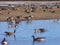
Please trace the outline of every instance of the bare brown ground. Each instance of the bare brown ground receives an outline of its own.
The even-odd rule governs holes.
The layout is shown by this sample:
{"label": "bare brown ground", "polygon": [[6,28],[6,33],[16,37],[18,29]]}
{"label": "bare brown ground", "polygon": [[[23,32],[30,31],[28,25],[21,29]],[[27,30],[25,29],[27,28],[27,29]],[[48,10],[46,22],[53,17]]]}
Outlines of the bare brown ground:
{"label": "bare brown ground", "polygon": [[[44,11],[40,8],[42,7],[38,7],[35,12],[31,12],[30,14],[25,13],[24,11],[24,7],[19,7],[19,10],[8,10],[10,11],[6,10],[1,11],[0,17],[0,21],[6,21],[9,16],[14,16],[12,17],[21,16],[22,14],[21,20],[25,20],[24,17],[28,15],[33,15],[34,16],[32,20],[45,20],[56,19],[60,19],[60,8],[55,7],[54,6],[52,10],[55,10],[55,13],[50,13],[49,11],[43,12]],[[7,13],[10,12],[10,14]]]}

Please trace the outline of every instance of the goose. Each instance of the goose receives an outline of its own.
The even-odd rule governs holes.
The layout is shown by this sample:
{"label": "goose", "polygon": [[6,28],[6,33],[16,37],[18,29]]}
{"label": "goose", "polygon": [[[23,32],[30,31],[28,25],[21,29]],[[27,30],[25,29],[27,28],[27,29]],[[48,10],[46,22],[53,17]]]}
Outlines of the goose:
{"label": "goose", "polygon": [[8,24],[8,28],[13,28],[14,27],[14,23],[13,22],[9,22]]}
{"label": "goose", "polygon": [[36,39],[34,35],[32,35],[33,39],[33,41],[42,42],[44,42],[45,38],[46,37],[37,37]]}
{"label": "goose", "polygon": [[44,8],[43,12],[47,11],[45,10]]}
{"label": "goose", "polygon": [[21,16],[17,16],[15,17],[19,19],[20,17]]}
{"label": "goose", "polygon": [[30,11],[29,8],[25,8],[25,13],[28,13],[29,15]]}
{"label": "goose", "polygon": [[31,15],[24,17],[26,20],[30,20],[34,17]]}
{"label": "goose", "polygon": [[14,27],[14,21],[15,23],[14,17],[10,16],[12,17],[9,17],[7,18],[8,24],[9,29],[11,26],[11,28]]}
{"label": "goose", "polygon": [[57,8],[60,8],[58,5]]}
{"label": "goose", "polygon": [[14,35],[15,35],[16,30],[13,31],[15,32],[5,32],[5,34],[9,36]]}
{"label": "goose", "polygon": [[35,12],[36,8],[37,7],[32,6],[30,10],[32,11],[30,12]]}
{"label": "goose", "polygon": [[7,22],[8,20],[9,22],[15,19],[14,18],[14,17],[11,16],[7,18]]}
{"label": "goose", "polygon": [[58,23],[59,19],[54,19],[54,21],[53,19],[54,23]]}
{"label": "goose", "polygon": [[40,28],[42,29],[33,29],[36,31],[33,33],[42,33],[46,31],[44,28]]}
{"label": "goose", "polygon": [[11,17],[8,17],[7,20],[9,23],[11,21]]}
{"label": "goose", "polygon": [[45,9],[48,9],[48,6],[45,6]]}
{"label": "goose", "polygon": [[4,38],[1,43],[3,45],[8,45],[8,41]]}
{"label": "goose", "polygon": [[50,10],[51,13],[56,13],[55,10]]}
{"label": "goose", "polygon": [[15,24],[19,24],[20,20],[20,17],[18,15],[15,20]]}
{"label": "goose", "polygon": [[52,7],[52,6],[48,8],[50,9],[54,8]]}
{"label": "goose", "polygon": [[16,38],[15,34],[16,30],[13,31],[15,32],[5,32],[6,36],[14,36],[14,40],[16,40]]}
{"label": "goose", "polygon": [[21,16],[16,16],[15,23],[15,28],[18,26],[20,21],[20,17],[23,17]]}
{"label": "goose", "polygon": [[32,20],[33,16],[31,15],[24,17],[27,21],[27,23]]}

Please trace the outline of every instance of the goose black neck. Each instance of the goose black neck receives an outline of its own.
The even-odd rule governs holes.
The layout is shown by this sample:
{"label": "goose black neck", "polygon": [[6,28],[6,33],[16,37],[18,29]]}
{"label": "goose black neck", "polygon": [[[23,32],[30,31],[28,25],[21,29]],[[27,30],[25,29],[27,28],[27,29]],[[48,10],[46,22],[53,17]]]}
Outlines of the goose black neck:
{"label": "goose black neck", "polygon": [[6,41],[5,37],[2,41],[2,42]]}
{"label": "goose black neck", "polygon": [[4,40],[6,40],[5,37]]}
{"label": "goose black neck", "polygon": [[34,38],[36,37],[32,36],[34,40],[36,39]]}

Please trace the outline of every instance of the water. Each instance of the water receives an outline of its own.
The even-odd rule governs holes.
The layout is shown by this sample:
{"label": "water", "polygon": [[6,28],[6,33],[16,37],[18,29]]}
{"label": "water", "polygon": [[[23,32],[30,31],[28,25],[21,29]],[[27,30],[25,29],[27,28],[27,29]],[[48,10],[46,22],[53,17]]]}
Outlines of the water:
{"label": "water", "polygon": [[[6,22],[0,22],[0,42],[2,41],[4,37],[6,38],[9,43],[8,45],[60,45],[60,34],[59,36],[60,32],[60,21],[59,19],[58,23],[54,23],[53,20],[33,20],[31,23],[27,24],[26,21],[22,21],[19,25],[15,34],[16,38],[16,40],[14,40],[14,36],[6,36],[4,32],[6,31],[10,31],[13,32],[15,28],[8,28],[8,23]],[[43,42],[36,42],[33,44],[32,34],[33,35],[36,37],[45,37],[45,41]],[[44,33],[38,33],[34,34],[34,29],[36,29],[37,28],[45,28],[46,30],[46,32]],[[1,45],[1,43],[0,44]]]}

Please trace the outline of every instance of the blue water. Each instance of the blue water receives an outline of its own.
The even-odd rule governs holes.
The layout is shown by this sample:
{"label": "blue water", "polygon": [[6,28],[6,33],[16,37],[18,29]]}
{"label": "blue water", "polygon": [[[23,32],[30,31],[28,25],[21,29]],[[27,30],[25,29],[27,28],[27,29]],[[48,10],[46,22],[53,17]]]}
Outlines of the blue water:
{"label": "blue water", "polygon": [[[7,45],[60,45],[60,20],[56,23],[53,22],[53,20],[33,20],[32,22],[27,24],[26,21],[24,21],[20,22],[20,23],[17,29],[15,30],[17,30],[15,34],[16,38],[16,39],[15,41],[13,36],[6,36],[4,32],[6,31],[10,31],[13,32],[15,28],[8,28],[8,23],[6,22],[0,22],[0,42],[2,41],[5,36],[6,40],[10,43]],[[32,34],[33,35],[36,37],[45,37],[45,41],[43,42],[36,42],[33,44]],[[38,33],[34,34],[34,29],[36,29],[37,28],[45,28],[46,30],[46,32],[42,33]],[[0,44],[1,45],[1,43]]]}

